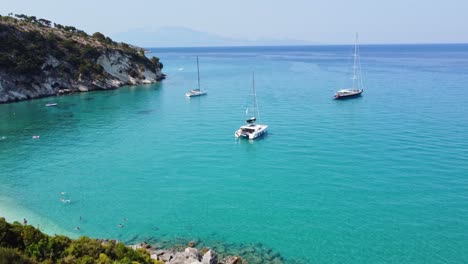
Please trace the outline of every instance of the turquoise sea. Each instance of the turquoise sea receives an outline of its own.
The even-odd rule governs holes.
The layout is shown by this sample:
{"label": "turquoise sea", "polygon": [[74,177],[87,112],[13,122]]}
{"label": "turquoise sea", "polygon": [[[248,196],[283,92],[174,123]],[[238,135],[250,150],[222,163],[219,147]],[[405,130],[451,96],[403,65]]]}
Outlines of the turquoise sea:
{"label": "turquoise sea", "polygon": [[[0,105],[0,213],[10,221],[28,219],[29,223],[50,233],[118,239],[129,243],[144,241],[168,245],[195,239],[221,250],[242,254],[255,250],[282,257],[287,263],[468,263],[468,45],[362,45],[361,50],[365,89],[362,97],[344,101],[332,101],[333,92],[351,84],[352,46],[197,48],[151,49],[162,60],[167,78],[162,83]],[[255,71],[261,121],[269,125],[269,135],[255,142],[234,139],[234,132],[244,121],[244,108],[249,98],[252,71]],[[208,96],[186,99],[183,93],[197,86],[196,56],[200,57],[201,84],[208,92]],[[58,107],[44,107],[47,102],[58,102]]]}

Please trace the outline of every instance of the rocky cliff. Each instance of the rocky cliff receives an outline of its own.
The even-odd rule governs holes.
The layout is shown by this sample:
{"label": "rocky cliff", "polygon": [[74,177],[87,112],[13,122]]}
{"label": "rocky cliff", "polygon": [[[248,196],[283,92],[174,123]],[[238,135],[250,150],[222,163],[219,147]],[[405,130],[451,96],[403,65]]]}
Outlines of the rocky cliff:
{"label": "rocky cliff", "polygon": [[73,27],[56,24],[44,19],[22,15],[0,16],[0,103],[4,103],[76,92],[84,92],[94,90],[100,90],[115,89],[124,85],[146,84],[156,82],[165,78],[161,71],[163,66],[156,57],[150,59],[145,56],[144,50],[124,43],[118,43],[98,32],[90,35]]}

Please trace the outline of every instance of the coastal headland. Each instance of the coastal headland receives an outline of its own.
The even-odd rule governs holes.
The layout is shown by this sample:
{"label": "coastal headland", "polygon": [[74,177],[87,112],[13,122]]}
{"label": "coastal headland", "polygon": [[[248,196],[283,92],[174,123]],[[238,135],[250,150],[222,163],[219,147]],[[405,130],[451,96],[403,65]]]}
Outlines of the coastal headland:
{"label": "coastal headland", "polygon": [[157,57],[147,58],[143,49],[124,43],[118,43],[99,32],[89,35],[85,32],[72,26],[66,26],[54,23],[48,20],[31,16],[10,14],[9,16],[0,16],[0,103],[5,103],[70,93],[114,89],[127,85],[148,84],[158,82],[166,77],[162,72],[163,65]]}

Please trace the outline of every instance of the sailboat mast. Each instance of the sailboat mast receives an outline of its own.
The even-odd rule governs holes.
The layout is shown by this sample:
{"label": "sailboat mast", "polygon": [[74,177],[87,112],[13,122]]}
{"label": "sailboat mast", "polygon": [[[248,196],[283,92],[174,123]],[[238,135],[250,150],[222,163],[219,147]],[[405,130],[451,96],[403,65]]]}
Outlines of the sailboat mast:
{"label": "sailboat mast", "polygon": [[253,95],[254,103],[253,101],[254,107],[254,116],[255,118],[259,118],[259,113],[257,105],[256,93],[255,82],[255,75],[253,71],[252,86],[253,84]]}
{"label": "sailboat mast", "polygon": [[357,76],[357,70],[358,50],[358,33],[356,32],[355,40],[354,57],[353,75],[353,83],[352,88],[355,89],[356,81],[358,77]]}
{"label": "sailboat mast", "polygon": [[198,88],[200,91],[200,81],[199,66],[199,59],[197,55],[197,67],[198,81]]}

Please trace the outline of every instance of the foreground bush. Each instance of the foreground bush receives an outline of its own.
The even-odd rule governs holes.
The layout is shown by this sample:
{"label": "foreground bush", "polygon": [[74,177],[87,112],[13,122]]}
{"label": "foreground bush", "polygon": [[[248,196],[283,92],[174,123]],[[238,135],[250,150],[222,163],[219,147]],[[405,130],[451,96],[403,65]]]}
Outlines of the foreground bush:
{"label": "foreground bush", "polygon": [[98,240],[84,237],[74,240],[64,236],[48,236],[37,229],[29,225],[23,225],[17,222],[11,224],[6,222],[5,218],[0,218],[0,263],[30,264],[41,263],[86,264],[111,264],[115,263],[124,264],[154,264],[158,262],[152,260],[147,252],[138,250],[133,250],[120,243],[112,241],[108,241],[102,242]]}

